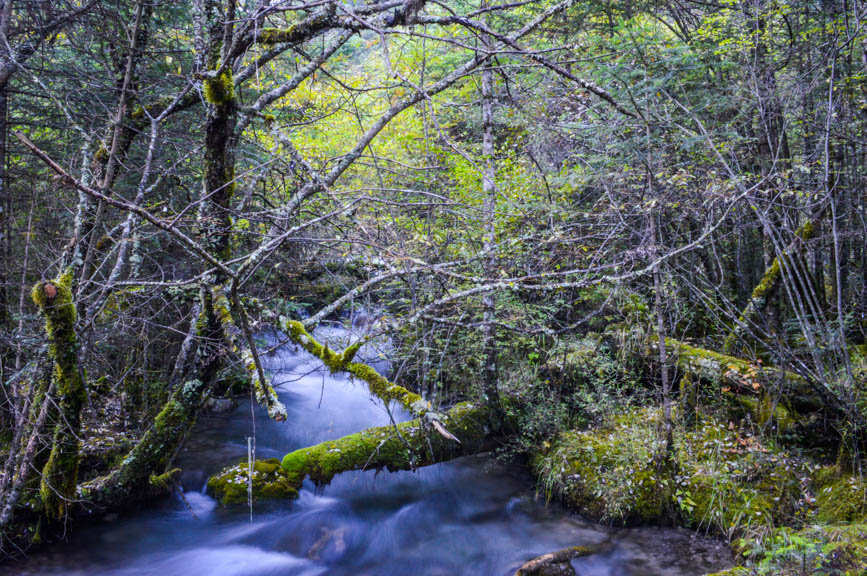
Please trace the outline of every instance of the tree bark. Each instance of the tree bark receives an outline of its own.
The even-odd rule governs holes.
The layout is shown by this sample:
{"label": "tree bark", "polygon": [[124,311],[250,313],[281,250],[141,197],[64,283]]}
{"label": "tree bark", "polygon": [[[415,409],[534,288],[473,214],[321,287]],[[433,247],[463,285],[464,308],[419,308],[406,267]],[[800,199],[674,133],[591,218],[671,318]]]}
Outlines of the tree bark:
{"label": "tree bark", "polygon": [[[496,253],[493,248],[495,243],[495,211],[497,195],[495,180],[493,120],[493,75],[490,66],[486,66],[482,71],[483,158],[484,162],[482,179],[483,209],[485,216],[485,224],[483,250],[487,255],[485,262],[486,276],[493,277],[496,269]],[[483,392],[485,400],[491,408],[498,426],[502,418],[502,409],[499,396],[498,378],[496,314],[494,292],[488,292],[482,296],[483,314]],[[482,34],[481,39],[486,48],[491,44],[490,37],[486,34]],[[489,2],[483,0],[481,9],[487,8]]]}

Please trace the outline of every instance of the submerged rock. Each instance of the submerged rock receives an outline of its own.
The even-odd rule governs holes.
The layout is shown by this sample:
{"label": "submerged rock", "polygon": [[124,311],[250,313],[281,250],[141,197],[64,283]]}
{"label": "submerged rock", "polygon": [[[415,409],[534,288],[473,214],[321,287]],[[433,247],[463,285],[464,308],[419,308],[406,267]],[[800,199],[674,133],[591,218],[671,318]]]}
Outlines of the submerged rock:
{"label": "submerged rock", "polygon": [[236,402],[231,398],[221,398],[211,397],[206,401],[205,407],[208,411],[214,414],[225,414],[231,412],[236,406]]}

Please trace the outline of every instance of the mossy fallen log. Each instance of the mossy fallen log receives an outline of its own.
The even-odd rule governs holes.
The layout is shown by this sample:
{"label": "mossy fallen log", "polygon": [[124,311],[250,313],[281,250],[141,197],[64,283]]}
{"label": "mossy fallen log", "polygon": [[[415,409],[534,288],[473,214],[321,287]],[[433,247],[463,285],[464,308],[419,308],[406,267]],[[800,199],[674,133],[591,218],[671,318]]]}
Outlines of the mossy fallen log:
{"label": "mossy fallen log", "polygon": [[672,355],[672,359],[676,367],[684,373],[711,382],[716,382],[735,393],[761,396],[769,387],[784,386],[785,392],[782,397],[786,406],[795,411],[802,413],[816,412],[827,408],[828,404],[814,386],[805,378],[794,372],[698,347],[674,339],[666,338],[666,344]]}
{"label": "mossy fallen log", "polygon": [[572,559],[588,556],[602,552],[610,547],[610,541],[607,540],[599,544],[569,547],[534,558],[526,562],[516,571],[514,576],[575,576],[576,572],[571,564]]}
{"label": "mossy fallen log", "polygon": [[[416,419],[391,426],[373,427],[338,439],[325,442],[287,454],[278,466],[276,460],[255,461],[253,475],[253,498],[257,500],[272,498],[293,498],[307,477],[319,486],[326,485],[338,474],[349,471],[366,470],[410,470],[489,450],[493,447],[494,431],[490,426],[490,411],[482,405],[467,402],[456,405],[437,420],[455,440],[451,439],[439,431],[432,433],[432,426],[422,419]],[[248,495],[248,464],[244,462],[226,469],[208,480],[207,492],[224,505],[246,503]]]}
{"label": "mossy fallen log", "polygon": [[[669,364],[677,369],[679,378],[686,380],[681,387],[681,401],[695,404],[698,381],[716,384],[724,394],[753,398],[762,397],[764,392],[781,385],[785,386],[784,404],[792,410],[803,413],[819,411],[828,406],[819,392],[809,381],[796,373],[692,345],[672,338],[665,338]],[[560,358],[548,362],[546,368],[553,378],[578,378],[602,351],[598,342],[587,337],[581,346]],[[646,364],[659,364],[656,336],[649,336],[646,345],[633,347],[630,352]]]}

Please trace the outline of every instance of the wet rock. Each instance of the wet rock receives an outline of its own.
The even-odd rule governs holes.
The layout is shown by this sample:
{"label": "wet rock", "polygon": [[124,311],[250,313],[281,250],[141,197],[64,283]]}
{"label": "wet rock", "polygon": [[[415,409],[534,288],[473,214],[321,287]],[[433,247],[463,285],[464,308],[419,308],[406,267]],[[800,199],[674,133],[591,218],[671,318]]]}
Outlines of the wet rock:
{"label": "wet rock", "polygon": [[595,554],[606,549],[610,546],[610,542],[606,541],[600,544],[585,546],[573,546],[539,556],[526,562],[515,572],[515,576],[577,576],[571,563],[573,559]]}
{"label": "wet rock", "polygon": [[235,401],[231,398],[218,398],[212,397],[207,400],[206,405],[206,409],[210,412],[216,414],[224,414],[233,410],[236,405]]}

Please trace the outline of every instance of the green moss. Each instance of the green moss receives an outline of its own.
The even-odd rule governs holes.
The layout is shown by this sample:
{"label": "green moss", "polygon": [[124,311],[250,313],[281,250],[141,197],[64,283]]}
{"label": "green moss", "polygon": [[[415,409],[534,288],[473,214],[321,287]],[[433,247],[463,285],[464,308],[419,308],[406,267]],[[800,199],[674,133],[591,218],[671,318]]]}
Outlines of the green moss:
{"label": "green moss", "polygon": [[661,446],[657,429],[660,417],[657,410],[638,409],[613,416],[602,428],[589,431],[574,431],[563,434],[554,445],[534,458],[534,466],[549,497],[559,497],[570,507],[590,517],[621,524],[660,521],[664,513],[665,503],[661,497],[666,479],[659,472],[655,459]]}
{"label": "green moss", "polygon": [[231,70],[227,69],[215,78],[206,78],[203,82],[203,94],[207,102],[216,106],[222,106],[228,104],[234,99],[234,82]]}
{"label": "green moss", "polygon": [[106,163],[109,157],[108,150],[104,146],[100,146],[93,156],[94,161],[98,163],[102,164]]}
{"label": "green moss", "polygon": [[740,416],[748,416],[754,422],[762,427],[766,427],[770,421],[774,430],[780,433],[784,433],[792,429],[798,422],[797,414],[787,408],[780,402],[776,402],[767,394],[762,394],[758,397],[741,394],[726,393],[725,396],[734,408],[734,414]]}
{"label": "green moss", "polygon": [[783,378],[786,382],[800,390],[806,387],[806,382],[800,375],[773,367],[751,362],[737,357],[698,347],[670,338],[665,338],[666,345],[677,367],[695,377],[711,382],[723,383],[730,387],[755,393],[768,382]]}
{"label": "green moss", "polygon": [[707,421],[694,431],[681,436],[677,449],[680,474],[678,488],[682,495],[688,495],[689,503],[685,507],[683,500],[679,501],[685,523],[698,527],[709,527],[731,539],[747,530],[760,531],[774,525],[776,518],[794,518],[798,510],[802,510],[805,504],[803,497],[803,480],[809,477],[809,467],[806,462],[790,455],[768,442],[763,442],[756,437],[733,429],[721,422]]}
{"label": "green moss", "polygon": [[78,365],[76,337],[75,333],[76,309],[72,299],[72,270],[68,270],[53,282],[39,282],[31,291],[32,298],[45,317],[45,328],[49,341],[49,356],[53,362],[53,378],[58,399],[60,417],[55,429],[51,452],[42,472],[40,492],[44,509],[48,517],[59,518],[64,515],[67,502],[74,497],[78,478],[79,454],[79,435],[81,427],[81,413],[86,400],[85,385]]}
{"label": "green moss", "polygon": [[258,32],[258,42],[265,45],[273,45],[282,42],[281,38],[286,35],[287,31],[273,28],[264,28]]}
{"label": "green moss", "polygon": [[[293,484],[289,476],[281,468],[279,460],[275,459],[255,460],[253,467],[253,488],[252,492],[254,501],[270,499],[292,499],[298,496],[297,488]],[[207,492],[225,506],[246,503],[248,499],[249,468],[247,462],[238,465],[225,470],[220,474],[209,479],[207,486]]]}
{"label": "green moss", "polygon": [[719,422],[707,421],[687,430],[679,430],[674,445],[674,467],[658,466],[663,447],[660,435],[660,415],[657,409],[640,408],[616,415],[605,426],[593,430],[568,432],[532,460],[547,495],[560,497],[567,505],[591,517],[619,523],[642,523],[666,520],[671,510],[677,511],[679,522],[692,526],[712,529],[732,538],[752,525],[771,524],[774,517],[791,517],[802,502],[802,479],[809,474],[803,462]]}
{"label": "green moss", "polygon": [[[460,441],[456,442],[432,430],[419,419],[396,425],[371,428],[338,439],[325,442],[287,454],[279,464],[276,460],[257,462],[253,469],[263,473],[260,485],[254,473],[254,496],[293,497],[308,476],[316,485],[326,485],[337,475],[346,471],[371,469],[406,470],[478,452],[487,447],[486,441],[490,433],[487,423],[490,416],[486,408],[469,403],[461,403],[439,418],[444,427]],[[208,491],[223,504],[246,502],[247,494],[246,462],[227,469],[208,481]],[[280,469],[273,470],[276,462]]]}
{"label": "green moss", "polygon": [[149,484],[152,492],[162,494],[166,494],[170,492],[174,489],[175,485],[179,478],[182,471],[177,467],[162,474],[156,475],[151,475],[149,479]]}
{"label": "green moss", "polygon": [[264,28],[259,31],[256,39],[259,44],[270,45],[281,43],[289,43],[302,41],[308,39],[311,32],[316,30],[320,30],[331,23],[335,9],[333,4],[328,4],[325,9],[316,14],[293,23],[281,29],[273,28]]}
{"label": "green moss", "polygon": [[282,461],[282,466],[289,476],[300,482],[308,476],[318,485],[328,484],[336,474],[349,470],[376,469],[402,470],[437,461],[453,454],[460,454],[463,449],[472,450],[483,442],[488,432],[485,422],[480,417],[485,410],[465,402],[453,408],[443,420],[445,427],[460,440],[459,444],[434,432],[427,433],[418,419],[398,424],[396,428],[391,426],[377,427],[287,454]]}
{"label": "green moss", "polygon": [[841,473],[839,468],[835,466],[821,468],[813,474],[813,484],[816,497],[816,515],[819,520],[826,523],[849,522],[867,522],[867,486],[857,476]]}

